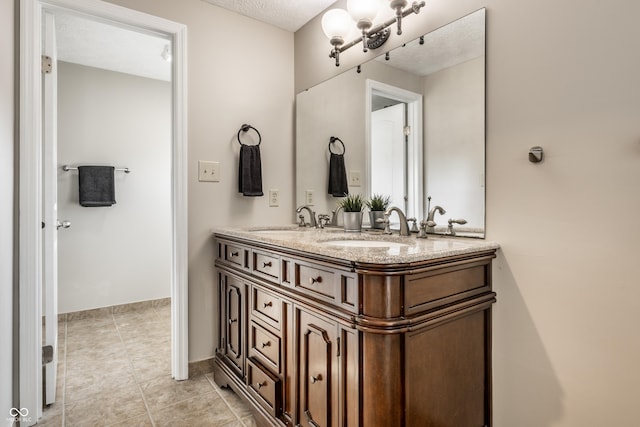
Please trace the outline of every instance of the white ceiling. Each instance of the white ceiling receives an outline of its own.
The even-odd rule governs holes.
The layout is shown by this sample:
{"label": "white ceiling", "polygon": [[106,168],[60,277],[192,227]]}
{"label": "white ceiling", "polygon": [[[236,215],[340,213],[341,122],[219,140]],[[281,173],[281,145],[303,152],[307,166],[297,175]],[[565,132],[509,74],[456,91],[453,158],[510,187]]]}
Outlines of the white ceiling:
{"label": "white ceiling", "polygon": [[166,46],[172,43],[168,40],[163,38],[134,31],[111,24],[107,24],[71,14],[56,13],[55,18],[57,52],[58,60],[160,80],[171,81],[171,63],[163,59],[161,55]]}
{"label": "white ceiling", "polygon": [[252,18],[275,26],[291,32],[295,32],[305,24],[337,0],[203,0],[203,1]]}
{"label": "white ceiling", "polygon": [[[387,64],[419,76],[424,76],[484,55],[485,46],[484,29],[484,13],[475,12],[429,33],[424,36],[424,46],[416,40],[390,52],[391,61]],[[384,55],[375,59],[384,62]]]}

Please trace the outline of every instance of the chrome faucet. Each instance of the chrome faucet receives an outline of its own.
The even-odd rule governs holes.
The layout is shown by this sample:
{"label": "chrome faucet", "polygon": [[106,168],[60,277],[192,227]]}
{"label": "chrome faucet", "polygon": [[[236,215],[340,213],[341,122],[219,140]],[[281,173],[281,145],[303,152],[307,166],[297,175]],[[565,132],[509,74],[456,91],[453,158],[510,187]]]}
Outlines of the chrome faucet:
{"label": "chrome faucet", "polygon": [[393,211],[397,212],[400,222],[400,233],[399,231],[400,236],[410,236],[408,221],[405,215],[400,208],[394,206],[387,209],[384,214],[384,220],[382,220],[386,225],[384,232],[386,234],[391,234],[389,227],[389,217]]}
{"label": "chrome faucet", "polygon": [[444,215],[446,212],[446,210],[439,206],[435,206],[429,210],[427,218],[427,227],[426,231],[427,233],[431,233],[435,232],[435,228],[434,228],[436,224],[434,220],[435,213],[437,212],[441,215]]}
{"label": "chrome faucet", "polygon": [[316,228],[317,227],[317,223],[315,213],[309,206],[305,205],[301,206],[296,209],[296,213],[300,214],[299,217],[301,217],[301,221],[298,226],[306,226],[307,224],[304,223],[303,215],[301,214],[303,210],[307,210],[309,214],[310,219],[309,226],[312,227]]}

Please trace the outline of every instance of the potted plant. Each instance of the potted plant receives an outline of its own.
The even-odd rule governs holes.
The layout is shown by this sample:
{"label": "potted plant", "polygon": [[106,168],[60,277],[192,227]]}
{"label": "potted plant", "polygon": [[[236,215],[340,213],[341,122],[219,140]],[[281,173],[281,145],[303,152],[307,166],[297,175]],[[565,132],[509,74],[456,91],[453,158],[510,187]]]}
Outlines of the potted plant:
{"label": "potted plant", "polygon": [[365,201],[361,195],[358,194],[354,195],[348,195],[338,203],[343,208],[343,220],[345,232],[360,232],[362,225],[362,211]]}
{"label": "potted plant", "polygon": [[372,198],[366,202],[366,204],[370,211],[369,213],[370,219],[371,228],[381,229],[384,228],[384,224],[377,222],[378,219],[384,218],[384,213],[387,209],[390,203],[390,196],[387,196],[378,194],[374,194]]}

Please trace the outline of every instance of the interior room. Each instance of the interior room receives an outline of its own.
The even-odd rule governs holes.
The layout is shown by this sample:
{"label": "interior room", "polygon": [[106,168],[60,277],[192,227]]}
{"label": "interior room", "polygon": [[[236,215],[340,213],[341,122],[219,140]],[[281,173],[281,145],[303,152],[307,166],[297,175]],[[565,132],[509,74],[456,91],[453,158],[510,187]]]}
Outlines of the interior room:
{"label": "interior room", "polygon": [[[172,206],[173,223],[159,226],[173,236],[172,248],[158,233],[139,237],[148,244],[125,255],[112,247],[102,256],[105,263],[123,255],[157,270],[127,274],[130,280],[150,279],[159,270],[174,281],[125,300],[106,280],[91,290],[82,287],[82,270],[60,263],[68,298],[58,299],[57,311],[68,315],[57,322],[57,402],[44,411],[32,402],[42,402],[42,373],[27,364],[41,356],[25,353],[24,348],[41,349],[38,339],[47,335],[39,321],[49,306],[25,284],[40,283],[41,252],[34,258],[30,241],[38,241],[41,222],[37,195],[48,184],[25,173],[44,159],[25,148],[25,141],[47,132],[24,119],[33,115],[26,101],[34,90],[23,71],[29,46],[38,45],[21,31],[34,24],[24,16],[38,16],[32,6],[82,7],[73,0],[15,0],[0,3],[0,154],[0,340],[0,423],[4,425],[220,425],[424,425],[412,373],[419,379],[434,364],[448,361],[395,353],[403,372],[381,369],[381,379],[397,375],[392,387],[366,394],[375,377],[352,375],[352,366],[385,366],[368,354],[367,333],[378,326],[362,313],[371,302],[354,296],[387,286],[413,274],[431,274],[432,260],[412,259],[414,272],[391,262],[406,253],[406,239],[418,240],[416,231],[400,237],[400,214],[388,216],[393,234],[384,261],[368,262],[348,258],[363,248],[326,247],[310,256],[287,230],[292,247],[280,247],[268,227],[286,226],[298,233],[342,233],[340,220],[333,228],[331,215],[339,198],[326,193],[329,152],[343,152],[328,136],[337,136],[344,145],[349,193],[372,197],[365,129],[365,103],[351,111],[346,90],[325,92],[337,99],[343,127],[319,126],[302,135],[300,107],[317,86],[347,75],[349,87],[367,88],[365,79],[382,80],[384,61],[374,59],[411,42],[483,10],[483,58],[463,61],[483,72],[475,80],[464,78],[471,89],[477,80],[484,99],[464,93],[445,115],[431,115],[441,100],[425,96],[418,116],[426,121],[420,137],[441,143],[433,148],[419,143],[404,159],[419,164],[422,178],[405,178],[407,201],[392,201],[421,227],[433,227],[419,246],[458,241],[475,265],[485,281],[482,310],[465,318],[475,322],[461,328],[450,361],[475,342],[482,347],[477,367],[482,425],[553,427],[637,425],[640,295],[633,267],[640,249],[640,203],[634,183],[640,182],[640,59],[638,52],[640,4],[621,0],[609,2],[582,1],[430,0],[417,12],[403,17],[400,36],[394,23],[384,45],[364,52],[360,42],[330,58],[333,47],[323,30],[322,18],[329,8],[347,9],[347,0],[310,2],[289,13],[282,2],[195,0],[107,0],[103,12],[121,6],[150,25],[143,31],[174,39],[172,110],[153,129],[173,135],[172,156],[154,160],[171,170],[173,181],[153,175],[151,181],[167,183],[163,189],[147,192],[143,205]],[[307,386],[330,383],[304,366],[289,371],[276,369],[303,359],[302,325],[319,330],[332,322],[337,321],[336,335],[318,334],[343,355],[330,384],[340,384],[339,401],[320,422]],[[483,136],[482,162],[462,166],[477,192],[447,199],[462,186],[450,160],[435,161],[434,150],[447,151],[441,140],[455,114],[472,103],[482,108],[483,120],[465,118],[453,125],[460,140],[468,141],[467,128]],[[342,306],[333,306],[326,294],[306,299],[284,283],[314,269],[341,273]],[[239,192],[238,162],[244,141],[260,147],[262,196],[250,197]],[[75,200],[77,170],[62,171],[62,164],[77,166],[84,160],[62,146],[58,153],[61,211],[84,213]],[[243,348],[259,336],[295,335],[298,345],[284,345],[276,368],[268,368],[269,357]],[[125,207],[127,184],[133,184],[145,157],[158,154],[155,145],[146,145],[132,158],[131,174],[116,172],[117,208]],[[397,77],[393,85],[402,91],[433,93],[443,80],[456,90],[451,69],[417,81]],[[60,229],[60,251],[87,244],[98,230],[78,231],[86,218],[74,217],[69,230]],[[411,349],[412,322],[438,322],[420,311],[389,316],[402,325],[402,348]],[[74,384],[70,353],[76,344],[100,363],[82,362],[88,384]],[[250,310],[266,296],[279,297],[282,323]],[[107,318],[83,320],[88,329],[76,330],[67,313],[107,309]],[[450,408],[449,390],[461,390],[446,382],[423,407]],[[243,300],[245,327],[233,325],[231,297]],[[364,410],[376,399],[401,412],[386,415]],[[81,90],[88,77],[66,74],[65,88]],[[166,343],[161,357],[146,356],[142,343]],[[310,221],[310,210],[329,216],[300,232],[296,223]],[[132,315],[116,306],[144,301],[145,314]],[[449,212],[435,215],[436,225],[427,226],[427,214],[438,204]],[[275,385],[277,405],[269,405],[260,392]],[[215,167],[214,180],[202,180],[202,162]],[[302,143],[317,137],[312,154],[301,155]],[[144,256],[162,248],[166,261],[148,261]],[[137,216],[138,223],[161,219],[158,211]],[[103,384],[114,400],[101,399],[95,384]],[[250,240],[247,229],[261,227],[265,234]],[[227,341],[230,331],[242,331],[241,342]],[[451,185],[442,193],[430,186],[439,181]],[[223,352],[241,343],[242,356]],[[463,262],[461,255],[445,255],[446,262]],[[374,240],[364,231],[350,241]],[[469,221],[447,228],[447,218]],[[113,346],[110,354],[97,351],[98,345]],[[479,341],[466,339],[473,331],[483,334]],[[595,220],[600,212],[617,221]],[[275,276],[268,271],[277,264],[283,270]],[[29,315],[27,300],[40,310]],[[313,168],[326,164],[324,171],[312,176]],[[360,36],[355,28],[344,44]],[[269,284],[278,278],[282,294]],[[246,263],[231,262],[236,252]],[[105,225],[104,218],[94,218],[90,223]],[[94,162],[118,163],[107,157]],[[243,363],[227,362],[237,355]],[[65,259],[81,259],[81,252]]]}

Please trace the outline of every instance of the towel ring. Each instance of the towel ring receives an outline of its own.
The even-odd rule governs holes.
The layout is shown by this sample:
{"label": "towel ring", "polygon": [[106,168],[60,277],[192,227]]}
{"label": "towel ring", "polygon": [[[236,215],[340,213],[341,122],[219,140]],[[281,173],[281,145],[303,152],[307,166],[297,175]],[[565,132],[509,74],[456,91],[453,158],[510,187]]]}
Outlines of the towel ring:
{"label": "towel ring", "polygon": [[334,153],[331,149],[331,143],[332,145],[335,141],[339,141],[342,146],[343,151],[341,154],[344,155],[346,151],[345,145],[344,144],[341,140],[341,139],[337,137],[331,136],[330,139],[328,147],[329,147],[329,152],[333,154],[339,154],[341,153]]}
{"label": "towel ring", "polygon": [[261,142],[261,136],[259,132],[256,128],[252,126],[247,124],[243,124],[237,134],[237,139],[240,145],[246,145],[241,142],[240,138],[241,132],[246,132],[252,129],[256,132],[259,138],[259,142],[258,142],[257,146],[260,146]]}

